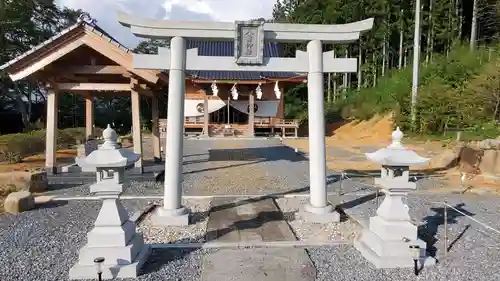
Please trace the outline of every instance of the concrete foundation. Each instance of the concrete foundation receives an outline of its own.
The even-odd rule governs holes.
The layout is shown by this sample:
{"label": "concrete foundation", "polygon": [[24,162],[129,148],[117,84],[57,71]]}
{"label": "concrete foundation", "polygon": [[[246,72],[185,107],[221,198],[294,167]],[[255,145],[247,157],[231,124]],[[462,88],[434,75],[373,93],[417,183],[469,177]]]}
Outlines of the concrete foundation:
{"label": "concrete foundation", "polygon": [[[138,253],[131,263],[119,264],[119,260],[115,261],[116,264],[106,264],[106,259],[102,268],[103,269],[102,276],[103,279],[123,278],[134,278],[138,276],[140,269],[149,256],[151,248],[147,245],[143,245]],[[73,266],[70,270],[69,275],[70,280],[95,279],[97,276],[95,265],[93,264],[77,264]],[[86,249],[84,247],[82,250]]]}
{"label": "concrete foundation", "polygon": [[329,204],[324,207],[315,207],[310,204],[305,204],[303,211],[298,212],[298,216],[304,221],[310,223],[321,223],[340,222],[340,215],[334,210],[333,206]]}
{"label": "concrete foundation", "polygon": [[387,240],[383,239],[368,229],[364,229],[362,233],[355,239],[354,244],[355,248],[370,262],[377,268],[411,268],[415,265],[409,248],[410,245],[418,245],[420,248],[420,254],[419,263],[421,267],[434,265],[437,261],[432,257],[426,256],[426,242],[420,239],[403,241],[404,240]]}
{"label": "concrete foundation", "polygon": [[177,209],[171,210],[164,209],[163,207],[158,207],[154,212],[152,216],[152,220],[153,226],[163,227],[168,226],[182,226],[189,225],[190,219],[190,212],[188,208],[182,207]]}

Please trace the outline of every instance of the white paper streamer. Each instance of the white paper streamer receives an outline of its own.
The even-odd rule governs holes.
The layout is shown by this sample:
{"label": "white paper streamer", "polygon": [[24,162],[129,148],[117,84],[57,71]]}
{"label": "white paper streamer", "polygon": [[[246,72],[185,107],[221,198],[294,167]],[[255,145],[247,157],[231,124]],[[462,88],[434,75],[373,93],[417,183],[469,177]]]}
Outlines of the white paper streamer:
{"label": "white paper streamer", "polygon": [[235,83],[231,89],[231,92],[233,100],[238,100],[238,91],[236,85]]}
{"label": "white paper streamer", "polygon": [[256,93],[257,100],[258,99],[260,100],[262,97],[263,93],[261,87],[261,83],[259,83],[255,91]]}
{"label": "white paper streamer", "polygon": [[280,90],[278,85],[278,81],[275,82],[274,90],[276,97],[279,100],[281,98],[281,94],[282,94]]}
{"label": "white paper streamer", "polygon": [[219,89],[218,88],[216,84],[216,81],[214,81],[211,85],[211,91],[212,89],[213,96],[218,96]]}

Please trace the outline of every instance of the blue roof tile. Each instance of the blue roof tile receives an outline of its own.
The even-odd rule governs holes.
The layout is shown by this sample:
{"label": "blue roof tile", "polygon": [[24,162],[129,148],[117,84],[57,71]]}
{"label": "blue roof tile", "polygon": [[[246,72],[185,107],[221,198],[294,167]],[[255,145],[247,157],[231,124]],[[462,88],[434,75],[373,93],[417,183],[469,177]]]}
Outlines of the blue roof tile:
{"label": "blue roof tile", "polygon": [[[267,78],[289,78],[303,75],[293,72],[251,72],[239,71],[235,72],[227,71],[187,71],[187,74],[194,78],[212,80],[261,80]],[[186,42],[187,48],[198,48],[198,54],[201,56],[234,56],[234,42],[228,41],[224,42],[206,41],[192,41],[190,40]],[[275,43],[266,43],[264,50],[264,57],[279,57],[279,44]]]}

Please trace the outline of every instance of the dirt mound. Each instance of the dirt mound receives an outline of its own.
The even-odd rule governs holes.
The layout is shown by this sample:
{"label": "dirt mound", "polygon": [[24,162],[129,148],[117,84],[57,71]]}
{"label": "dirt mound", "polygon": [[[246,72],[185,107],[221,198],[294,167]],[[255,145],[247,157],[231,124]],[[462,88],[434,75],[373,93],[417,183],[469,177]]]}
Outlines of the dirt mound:
{"label": "dirt mound", "polygon": [[344,146],[347,144],[356,145],[382,145],[389,144],[391,140],[391,136],[393,129],[393,122],[391,114],[384,116],[377,116],[365,121],[352,121],[343,125],[335,126],[336,125],[331,126],[333,132],[328,132],[331,137],[326,137],[326,142],[331,145],[335,145],[336,144]]}

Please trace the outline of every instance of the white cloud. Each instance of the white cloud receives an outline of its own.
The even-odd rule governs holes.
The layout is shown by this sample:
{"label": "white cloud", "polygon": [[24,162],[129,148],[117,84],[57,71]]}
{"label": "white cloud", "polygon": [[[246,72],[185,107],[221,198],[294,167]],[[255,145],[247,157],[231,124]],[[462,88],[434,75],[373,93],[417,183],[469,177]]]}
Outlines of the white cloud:
{"label": "white cloud", "polygon": [[277,0],[55,0],[61,6],[66,6],[73,9],[81,9],[91,14],[91,16],[97,20],[98,25],[104,29],[122,43],[129,47],[134,47],[140,40],[132,35],[128,28],[124,28],[117,22],[116,15],[116,11],[119,10],[139,16],[143,17],[161,19],[184,20],[200,20],[225,21],[232,22],[238,20],[247,20],[255,18],[270,18],[272,14],[272,8]]}

